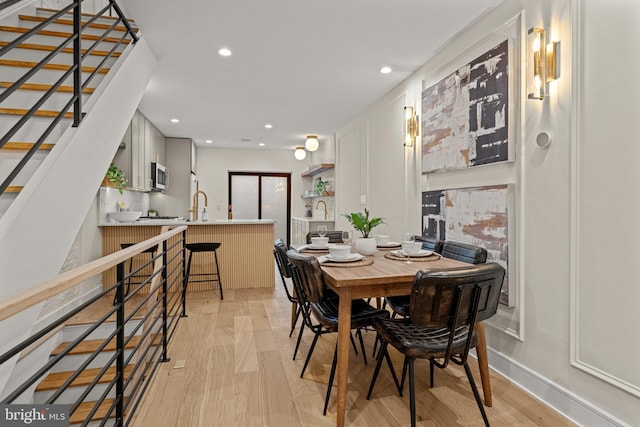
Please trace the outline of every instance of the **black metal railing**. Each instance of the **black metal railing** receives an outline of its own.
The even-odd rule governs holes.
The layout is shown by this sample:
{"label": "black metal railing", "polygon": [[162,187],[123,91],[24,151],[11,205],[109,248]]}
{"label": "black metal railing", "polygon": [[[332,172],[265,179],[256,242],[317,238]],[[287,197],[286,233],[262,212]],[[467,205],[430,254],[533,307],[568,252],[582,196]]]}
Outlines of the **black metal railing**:
{"label": "black metal railing", "polygon": [[[97,74],[104,74],[109,70],[104,66],[118,56],[124,45],[137,42],[138,38],[134,29],[114,0],[109,0],[108,4],[86,21],[82,21],[81,5],[83,0],[73,0],[72,2],[26,32],[0,48],[0,58],[19,48],[32,38],[46,33],[48,27],[58,24],[66,15],[71,14],[73,22],[73,31],[47,55],[28,69],[25,73],[0,93],[0,105],[2,105],[25,84],[35,78],[41,70],[50,69],[65,70],[62,74],[7,132],[0,136],[0,150],[21,129],[35,117],[46,115],[52,120],[37,138],[0,185],[0,195],[4,193],[57,126],[66,118],[72,118],[71,126],[78,126],[83,118],[82,95],[88,93],[89,84]],[[61,109],[43,114],[40,109],[60,88],[71,76],[72,82],[72,90],[67,101]],[[82,64],[90,54],[97,53],[97,47],[107,43],[113,44],[110,50],[98,52],[104,57],[96,67],[86,67]],[[72,53],[72,60],[70,64],[53,62],[55,58],[60,58],[59,53]],[[96,20],[110,16],[113,12],[116,17],[110,25],[95,25]],[[101,34],[83,35],[88,27],[103,29]],[[18,2],[13,0],[0,2],[0,10]],[[93,43],[83,49],[83,40]]]}
{"label": "black metal railing", "polygon": [[[150,382],[160,363],[169,361],[167,347],[176,330],[179,320],[184,313],[183,292],[186,227],[182,226],[107,257],[120,259],[106,265],[101,261],[104,267],[94,273],[98,276],[115,265],[118,279],[115,284],[103,287],[103,291],[78,307],[63,315],[0,356],[0,365],[6,363],[22,352],[49,338],[69,320],[90,311],[93,317],[90,324],[77,338],[58,349],[53,356],[26,379],[0,399],[2,404],[34,400],[29,395],[37,384],[80,345],[98,331],[107,337],[97,340],[97,346],[64,381],[45,401],[35,403],[69,405],[69,418],[73,419],[82,407],[87,414],[79,421],[84,425],[97,420],[103,425],[126,426],[130,423]],[[125,273],[125,263],[155,244],[160,249],[148,260]],[[80,377],[94,375],[79,396],[71,401],[64,394]],[[108,354],[104,350],[112,350],[110,357],[95,368],[99,354]],[[131,279],[145,277],[138,283],[132,284]],[[74,270],[63,274],[73,277]],[[75,270],[80,271],[89,267],[85,266]],[[143,273],[151,270],[149,275]]]}

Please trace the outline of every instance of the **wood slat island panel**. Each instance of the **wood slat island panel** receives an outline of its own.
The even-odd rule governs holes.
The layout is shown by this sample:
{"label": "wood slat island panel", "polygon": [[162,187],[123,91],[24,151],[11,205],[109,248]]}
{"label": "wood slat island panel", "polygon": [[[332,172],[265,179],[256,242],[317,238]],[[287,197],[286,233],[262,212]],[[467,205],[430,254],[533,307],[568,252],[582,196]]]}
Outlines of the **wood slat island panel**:
{"label": "wood slat island panel", "polygon": [[[203,223],[187,223],[186,243],[209,242],[223,243],[217,251],[223,289],[273,288],[275,283],[273,251],[274,233],[274,224],[267,222],[253,223],[225,221]],[[139,225],[131,224],[119,226],[118,225],[102,226],[103,256],[120,250],[120,243],[137,243],[159,234],[162,226],[146,223]],[[194,254],[191,269],[192,274],[213,271],[213,258],[211,253]],[[212,289],[211,283],[190,283],[187,291],[207,291]],[[103,282],[106,286],[116,281],[115,267],[103,274]],[[142,254],[134,257],[145,261],[149,259],[149,254]],[[128,262],[125,267],[128,272]]]}

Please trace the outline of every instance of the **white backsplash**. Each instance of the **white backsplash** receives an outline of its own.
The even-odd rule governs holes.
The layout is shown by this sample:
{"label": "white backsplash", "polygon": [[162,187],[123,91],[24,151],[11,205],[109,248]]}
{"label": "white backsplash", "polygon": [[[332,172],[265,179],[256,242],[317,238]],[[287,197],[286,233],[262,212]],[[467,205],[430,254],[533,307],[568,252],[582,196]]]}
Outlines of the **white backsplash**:
{"label": "white backsplash", "polygon": [[108,213],[118,211],[118,202],[124,202],[125,209],[132,211],[138,211],[142,212],[142,216],[147,216],[149,208],[149,194],[144,192],[136,191],[122,190],[122,196],[117,188],[107,187],[101,187],[99,191],[99,199],[98,224],[116,222],[109,217]]}
{"label": "white backsplash", "polygon": [[312,199],[305,199],[306,204],[311,204],[312,216],[312,220],[325,220],[324,215],[324,207],[321,202],[319,207],[317,202],[323,201],[326,203],[327,213],[327,220],[334,221],[336,220],[335,215],[335,201],[334,197],[320,197]]}

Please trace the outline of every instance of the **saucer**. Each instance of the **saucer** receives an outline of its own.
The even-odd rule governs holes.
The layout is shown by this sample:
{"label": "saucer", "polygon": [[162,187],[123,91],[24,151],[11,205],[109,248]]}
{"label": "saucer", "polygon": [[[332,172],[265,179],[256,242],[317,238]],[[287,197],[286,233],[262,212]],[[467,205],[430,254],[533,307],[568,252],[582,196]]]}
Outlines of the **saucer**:
{"label": "saucer", "polygon": [[381,244],[377,244],[377,247],[380,248],[389,248],[398,247],[402,245],[398,242],[386,242],[388,243]]}
{"label": "saucer", "polygon": [[394,254],[395,255],[405,257],[424,257],[429,256],[433,254],[433,251],[432,251],[421,249],[419,252],[415,253],[406,253],[401,250],[395,250],[390,252]]}
{"label": "saucer", "polygon": [[364,256],[360,254],[354,253],[355,254],[350,254],[346,257],[342,258],[333,258],[330,254],[325,256],[325,257],[327,261],[336,262],[353,262],[363,260]]}
{"label": "saucer", "polygon": [[307,248],[304,249],[315,250],[324,250],[328,251],[329,249],[328,244],[324,246],[319,246],[311,244],[305,247]]}

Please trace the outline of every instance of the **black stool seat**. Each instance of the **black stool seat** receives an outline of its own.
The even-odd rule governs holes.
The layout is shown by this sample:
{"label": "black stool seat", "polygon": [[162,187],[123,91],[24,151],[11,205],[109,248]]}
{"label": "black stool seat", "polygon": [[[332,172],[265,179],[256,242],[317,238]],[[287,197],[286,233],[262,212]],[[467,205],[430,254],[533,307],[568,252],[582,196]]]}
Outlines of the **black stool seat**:
{"label": "black stool seat", "polygon": [[[129,294],[131,284],[140,284],[144,283],[144,278],[148,278],[148,276],[138,275],[132,275],[133,265],[133,257],[129,259],[129,275],[126,281],[126,288],[125,295]],[[151,254],[151,258],[153,261],[154,256],[158,249],[158,245],[155,245],[139,253],[141,254],[146,253]],[[121,243],[120,245],[121,249],[126,249],[137,244],[138,243]],[[142,281],[138,281],[132,282],[132,279],[143,279]],[[116,296],[114,296],[114,305],[116,301]],[[122,280],[120,277],[118,280]]]}
{"label": "black stool seat", "polygon": [[212,243],[189,243],[184,246],[189,250],[193,252],[205,252],[214,251],[220,247],[222,243],[214,242]]}
{"label": "black stool seat", "polygon": [[[220,299],[223,300],[223,287],[221,282],[219,264],[218,265],[217,251],[221,246],[221,242],[200,242],[196,243],[186,243],[185,248],[189,251],[189,255],[186,266],[183,285],[183,304],[185,304],[187,287],[189,282],[195,283],[198,282],[218,282],[220,290]],[[205,252],[212,252],[214,257],[215,271],[206,273],[198,273],[191,274],[191,262],[194,253],[203,253]],[[193,276],[210,276],[202,280],[189,280]],[[186,312],[186,305],[183,309],[183,316]]]}

